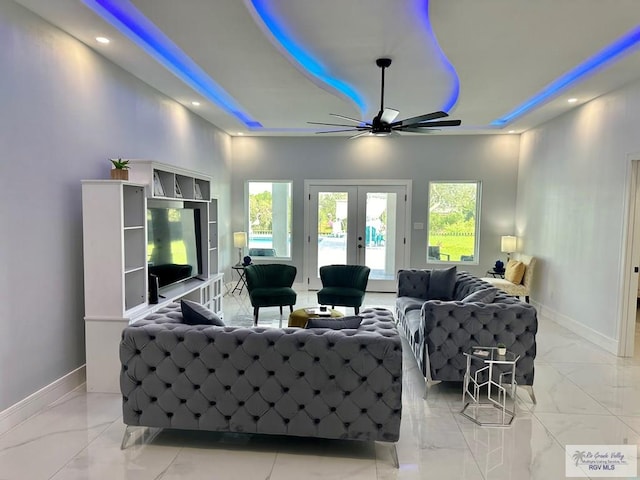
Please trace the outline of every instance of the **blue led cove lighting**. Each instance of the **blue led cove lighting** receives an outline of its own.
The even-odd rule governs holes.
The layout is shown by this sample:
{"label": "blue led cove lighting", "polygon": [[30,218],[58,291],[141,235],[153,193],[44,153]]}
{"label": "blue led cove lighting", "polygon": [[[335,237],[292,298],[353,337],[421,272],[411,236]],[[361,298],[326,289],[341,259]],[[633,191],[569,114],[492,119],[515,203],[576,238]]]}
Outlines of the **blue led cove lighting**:
{"label": "blue led cove lighting", "polygon": [[[456,105],[459,95],[460,87],[459,78],[455,69],[443,52],[432,29],[429,14],[429,0],[419,0],[418,3],[418,10],[422,15],[425,30],[430,38],[444,68],[449,74],[451,78],[451,89],[448,97],[445,101],[441,108],[441,110],[448,113]],[[419,5],[421,2],[424,5]]]}
{"label": "blue led cove lighting", "polygon": [[254,129],[262,128],[261,124],[250,116],[226,91],[215,82],[192,60],[159,29],[150,21],[128,0],[83,0],[86,5],[143,49],[157,61],[200,94],[236,118],[249,128]]}
{"label": "blue led cove lighting", "polygon": [[559,93],[573,84],[583,79],[597,69],[612,61],[617,57],[627,52],[633,47],[637,46],[640,41],[640,25],[623,36],[615,42],[602,50],[573,69],[561,76],[531,98],[506,115],[491,122],[491,125],[501,127],[521,116],[542,103]]}
{"label": "blue led cove lighting", "polygon": [[362,116],[367,110],[367,106],[365,101],[362,97],[355,89],[345,82],[336,78],[330,76],[323,65],[308,53],[289,36],[284,27],[269,10],[269,0],[250,0],[253,7],[266,27],[289,55],[303,68],[310,74],[319,80],[341,93],[358,106]]}

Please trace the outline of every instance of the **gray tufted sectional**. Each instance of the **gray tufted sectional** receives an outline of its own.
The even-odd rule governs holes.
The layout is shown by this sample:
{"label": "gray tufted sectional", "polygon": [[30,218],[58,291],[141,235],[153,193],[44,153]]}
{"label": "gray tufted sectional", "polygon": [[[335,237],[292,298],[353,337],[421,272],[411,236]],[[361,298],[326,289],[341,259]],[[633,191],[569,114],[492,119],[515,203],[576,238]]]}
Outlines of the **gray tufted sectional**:
{"label": "gray tufted sectional", "polygon": [[[493,346],[503,342],[508,349],[520,355],[516,368],[516,380],[518,385],[532,387],[534,379],[534,361],[536,354],[537,315],[534,307],[500,291],[492,303],[461,303],[462,299],[473,292],[492,287],[490,284],[465,272],[457,272],[453,301],[428,300],[429,270],[406,269],[398,271],[398,296],[396,300],[396,312],[399,326],[409,343],[428,386],[434,381],[463,381],[466,365],[466,358],[463,353],[473,346]],[[533,390],[529,387],[529,392],[534,402]]]}
{"label": "gray tufted sectional", "polygon": [[367,309],[362,311],[363,320],[359,328],[342,330],[248,327],[191,326],[181,323],[180,305],[175,303],[125,328],[120,347],[121,371],[120,382],[123,399],[123,422],[130,426],[286,435],[335,439],[394,442],[398,441],[401,417],[402,369],[402,350],[400,338],[391,312],[383,309]]}

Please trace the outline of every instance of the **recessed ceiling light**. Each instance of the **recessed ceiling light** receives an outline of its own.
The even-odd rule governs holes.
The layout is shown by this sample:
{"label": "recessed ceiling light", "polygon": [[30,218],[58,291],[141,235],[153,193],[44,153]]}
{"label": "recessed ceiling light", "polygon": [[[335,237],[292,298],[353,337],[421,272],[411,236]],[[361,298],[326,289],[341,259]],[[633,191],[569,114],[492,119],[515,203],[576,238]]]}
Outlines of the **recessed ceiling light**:
{"label": "recessed ceiling light", "polygon": [[99,36],[100,37],[96,37],[96,41],[103,44],[107,44],[110,43],[110,39],[105,37]]}
{"label": "recessed ceiling light", "polygon": [[509,130],[508,133],[513,134],[511,133],[515,133],[515,130]]}
{"label": "recessed ceiling light", "polygon": [[237,135],[242,136],[245,134],[242,132],[238,132]]}
{"label": "recessed ceiling light", "polygon": [[576,98],[570,98],[566,101],[568,101],[568,103],[573,103],[577,102],[578,99]]}
{"label": "recessed ceiling light", "polygon": [[196,101],[192,101],[191,104],[194,106],[200,106],[200,102]]}

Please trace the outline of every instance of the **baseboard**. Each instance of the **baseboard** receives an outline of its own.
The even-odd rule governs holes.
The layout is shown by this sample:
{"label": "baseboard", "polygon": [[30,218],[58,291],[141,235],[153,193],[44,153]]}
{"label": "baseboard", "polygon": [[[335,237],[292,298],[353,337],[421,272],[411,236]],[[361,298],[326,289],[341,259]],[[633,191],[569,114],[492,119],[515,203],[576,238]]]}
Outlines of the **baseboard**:
{"label": "baseboard", "polygon": [[86,379],[86,371],[85,364],[57,380],[34,393],[3,411],[0,412],[0,435],[1,435],[35,414],[58,399],[85,383]]}
{"label": "baseboard", "polygon": [[618,340],[607,336],[589,327],[566,315],[560,313],[551,308],[534,301],[530,303],[536,308],[539,317],[553,322],[567,329],[585,339],[593,343],[597,346],[617,356],[618,354]]}

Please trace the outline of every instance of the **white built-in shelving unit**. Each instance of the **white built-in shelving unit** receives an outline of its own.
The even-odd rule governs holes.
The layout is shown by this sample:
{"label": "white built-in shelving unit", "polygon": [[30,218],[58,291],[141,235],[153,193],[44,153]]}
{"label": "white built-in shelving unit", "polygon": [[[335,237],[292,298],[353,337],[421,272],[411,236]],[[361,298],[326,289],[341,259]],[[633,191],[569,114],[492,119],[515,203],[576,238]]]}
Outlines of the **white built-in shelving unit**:
{"label": "white built-in shelving unit", "polygon": [[[218,252],[218,200],[211,195],[211,179],[205,175],[153,161],[130,160],[129,181],[111,180],[82,180],[83,210],[83,225],[87,391],[119,393],[119,344],[122,328],[142,318],[170,303],[185,298],[201,303],[222,317],[223,275],[219,273]],[[161,289],[162,297],[158,304],[148,304],[147,224],[147,199],[154,199],[155,203],[182,201],[185,208],[199,209],[201,244],[207,247],[200,250],[202,270],[199,276]],[[156,187],[159,178],[161,188]]]}

